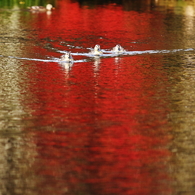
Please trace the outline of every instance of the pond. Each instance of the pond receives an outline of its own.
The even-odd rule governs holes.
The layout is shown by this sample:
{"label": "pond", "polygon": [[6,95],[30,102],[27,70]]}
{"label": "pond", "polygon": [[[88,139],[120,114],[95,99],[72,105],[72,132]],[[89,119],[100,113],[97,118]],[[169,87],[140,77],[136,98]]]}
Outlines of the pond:
{"label": "pond", "polygon": [[[195,4],[190,1],[129,1],[103,1],[81,1],[57,0],[51,1],[55,8],[51,11],[30,11],[26,8],[35,2],[21,1],[17,4],[13,1],[1,1],[0,6],[0,132],[0,194],[13,195],[55,194],[60,195],[166,195],[194,195],[195,191],[195,59],[195,24]],[[59,58],[69,50],[74,58],[74,63],[61,63]],[[96,44],[100,45],[103,55],[96,57],[88,54]],[[116,44],[120,44],[127,51],[119,55],[113,54],[111,50]]]}

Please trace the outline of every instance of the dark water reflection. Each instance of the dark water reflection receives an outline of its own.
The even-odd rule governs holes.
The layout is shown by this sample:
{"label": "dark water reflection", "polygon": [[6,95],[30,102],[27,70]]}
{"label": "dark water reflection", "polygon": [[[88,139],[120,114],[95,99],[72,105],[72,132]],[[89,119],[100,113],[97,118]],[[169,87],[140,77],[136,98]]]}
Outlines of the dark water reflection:
{"label": "dark water reflection", "polygon": [[[157,5],[151,11],[125,11],[122,6],[113,4],[103,5],[97,5],[93,9],[80,3],[65,1],[56,1],[56,9],[52,12],[31,13],[25,10],[1,10],[0,15],[1,26],[0,35],[0,130],[1,155],[0,160],[0,194],[7,194],[81,194],[110,194],[157,195],[195,194],[194,162],[194,95],[194,19],[193,15],[183,15],[168,11],[161,6]],[[128,52],[135,51],[144,51],[141,55],[129,53],[119,56],[104,56],[100,58],[88,57],[87,52],[96,44],[100,44],[103,49],[108,51],[119,42]],[[71,67],[57,62],[59,58],[65,51],[72,51],[75,62]],[[147,49],[151,52],[144,53]],[[162,49],[167,52],[161,53]]]}

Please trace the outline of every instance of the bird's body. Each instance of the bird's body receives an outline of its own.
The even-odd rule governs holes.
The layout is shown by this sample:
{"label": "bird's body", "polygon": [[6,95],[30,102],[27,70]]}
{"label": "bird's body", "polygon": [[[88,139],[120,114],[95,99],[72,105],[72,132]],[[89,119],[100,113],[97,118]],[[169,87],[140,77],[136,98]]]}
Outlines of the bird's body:
{"label": "bird's body", "polygon": [[51,4],[47,4],[46,7],[42,6],[32,6],[28,8],[30,11],[35,12],[39,12],[50,11],[54,8],[53,7]]}
{"label": "bird's body", "polygon": [[121,54],[125,52],[125,50],[122,46],[118,44],[118,46],[117,44],[114,48],[113,46],[112,52],[116,53]]}
{"label": "bird's body", "polygon": [[91,51],[91,54],[95,56],[99,56],[103,54],[103,53],[100,48],[100,45],[95,45],[94,49]]}
{"label": "bird's body", "polygon": [[68,63],[73,63],[74,61],[72,56],[70,52],[69,52],[65,53],[65,54],[61,56],[60,61]]}

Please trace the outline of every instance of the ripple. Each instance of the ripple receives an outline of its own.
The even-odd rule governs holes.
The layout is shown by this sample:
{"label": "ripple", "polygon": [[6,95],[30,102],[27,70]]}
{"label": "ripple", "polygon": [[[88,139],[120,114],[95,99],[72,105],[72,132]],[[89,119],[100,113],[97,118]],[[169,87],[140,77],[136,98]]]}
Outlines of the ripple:
{"label": "ripple", "polygon": [[[188,48],[186,49],[182,49],[164,50],[154,50],[136,51],[127,51],[122,54],[116,54],[111,51],[102,49],[103,53],[100,57],[103,58],[111,57],[122,56],[127,56],[147,54],[164,54],[168,53],[183,52],[194,51],[194,49],[192,48]],[[0,55],[0,57],[11,58],[22,60],[38,61],[43,62],[57,62],[57,63],[61,62],[59,58],[56,58],[52,57],[49,59],[44,59],[30,58],[20,57],[10,56]],[[85,56],[90,58],[94,58],[94,56],[90,53],[81,53],[77,52],[75,53],[70,53],[74,56]],[[84,59],[80,60],[74,60],[74,63],[78,63],[90,61],[90,59]],[[59,50],[56,52],[61,53],[65,53],[68,51],[63,51]]]}

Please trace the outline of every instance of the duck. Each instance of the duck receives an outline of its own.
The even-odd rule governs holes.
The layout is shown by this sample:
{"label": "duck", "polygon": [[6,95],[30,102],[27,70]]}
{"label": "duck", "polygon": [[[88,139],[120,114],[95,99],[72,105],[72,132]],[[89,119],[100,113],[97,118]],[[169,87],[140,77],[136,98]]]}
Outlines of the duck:
{"label": "duck", "polygon": [[95,56],[99,56],[103,54],[103,53],[100,48],[100,45],[97,44],[97,46],[96,44],[94,48],[91,52],[91,54]]}
{"label": "duck", "polygon": [[60,61],[68,63],[73,63],[74,61],[73,56],[72,58],[71,52],[68,52],[66,53],[60,57]]}
{"label": "duck", "polygon": [[125,52],[125,49],[119,44],[117,44],[114,48],[113,46],[112,52],[120,54]]}
{"label": "duck", "polygon": [[54,8],[53,7],[51,4],[47,4],[46,7],[42,6],[32,6],[27,8],[31,11],[39,12],[50,11]]}

